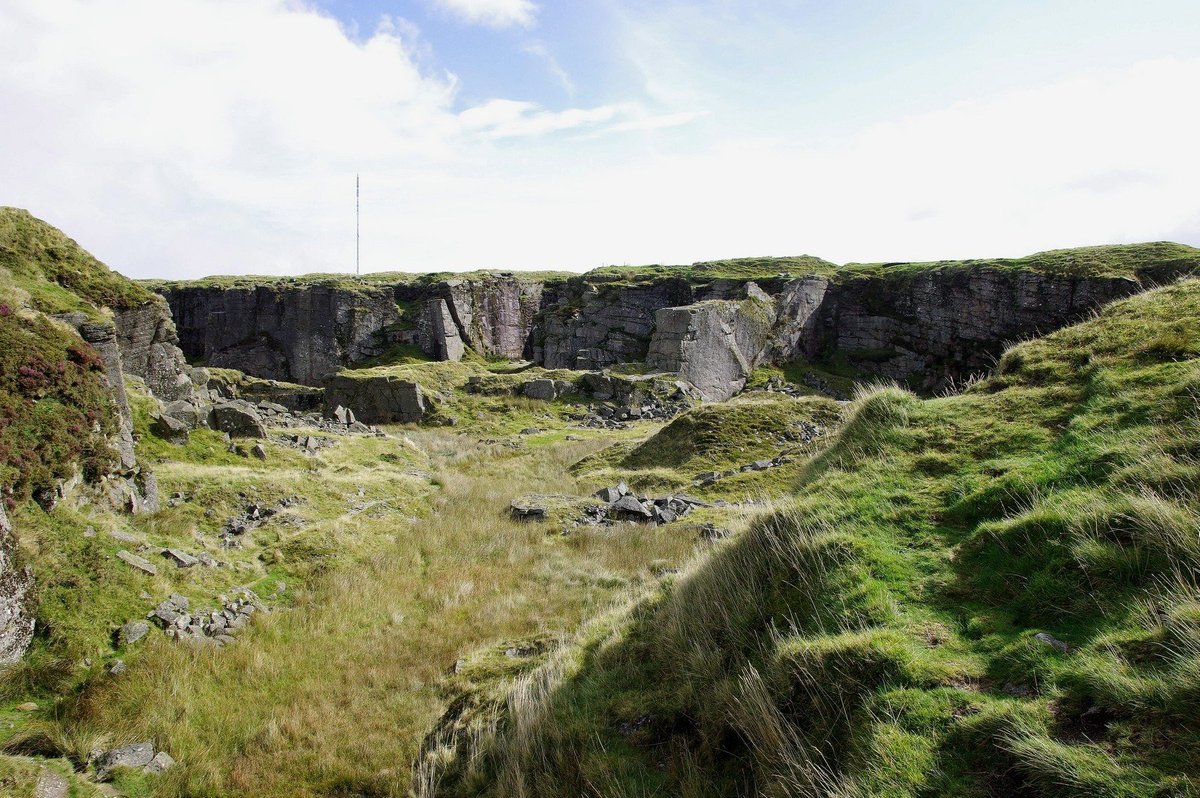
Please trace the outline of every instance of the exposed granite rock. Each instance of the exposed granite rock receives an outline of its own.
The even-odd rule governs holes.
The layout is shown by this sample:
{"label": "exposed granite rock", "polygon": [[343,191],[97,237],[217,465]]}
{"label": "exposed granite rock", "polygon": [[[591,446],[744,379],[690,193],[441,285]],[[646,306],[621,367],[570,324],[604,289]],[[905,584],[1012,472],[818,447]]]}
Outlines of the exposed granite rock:
{"label": "exposed granite rock", "polygon": [[465,353],[466,349],[446,300],[438,298],[429,300],[426,304],[420,322],[418,341],[423,351],[429,356],[441,361],[460,361]]}
{"label": "exposed granite rock", "polygon": [[544,285],[539,282],[501,275],[472,280],[452,280],[442,284],[449,295],[449,305],[463,338],[474,351],[485,356],[519,359],[531,356],[531,338],[535,318],[541,307]]}
{"label": "exposed granite rock", "polygon": [[211,366],[232,367],[260,377],[318,385],[345,365],[381,354],[389,343],[388,331],[400,318],[393,292],[389,287],[359,286],[351,289],[332,285],[295,285],[284,282],[250,288],[195,285],[179,285],[162,291],[174,314],[183,351],[190,357],[204,360]]}
{"label": "exposed granite rock", "polygon": [[234,400],[229,402],[218,404],[212,408],[209,423],[213,429],[227,433],[232,437],[243,437],[266,438],[266,430],[261,416],[255,406],[240,400]]}
{"label": "exposed granite rock", "polygon": [[82,338],[100,354],[104,363],[104,369],[119,415],[119,430],[114,444],[119,454],[121,467],[127,470],[136,467],[136,459],[134,451],[132,415],[125,386],[122,356],[115,327],[110,324],[106,324],[77,319],[77,328]]}
{"label": "exposed granite rock", "polygon": [[911,383],[925,391],[935,391],[952,380],[987,371],[1008,343],[1049,332],[1080,320],[1097,308],[1142,290],[1141,282],[1125,278],[1075,278],[985,267],[981,268],[946,268],[905,275],[852,279],[829,287],[821,302],[817,327],[801,325],[800,339],[809,341],[807,349],[794,354],[821,354],[839,350],[864,371]]}
{"label": "exposed granite rock", "polygon": [[183,354],[178,345],[179,341],[167,302],[157,299],[132,309],[115,313],[114,321],[123,368],[125,372],[142,378],[156,398],[169,402],[191,396],[194,389]]}
{"label": "exposed granite rock", "polygon": [[788,362],[801,358],[812,358],[818,354],[822,317],[820,312],[831,285],[827,277],[811,276],[788,282],[775,298],[775,311],[778,323],[774,331],[769,358],[775,362]]}
{"label": "exposed granite rock", "polygon": [[[548,368],[597,369],[619,363],[644,361],[649,355],[658,311],[713,300],[769,299],[778,319],[763,361],[777,363],[842,354],[862,371],[901,380],[927,392],[988,367],[1008,342],[1074,323],[1096,308],[1141,289],[1144,281],[1165,281],[1200,268],[1200,258],[1168,245],[1142,245],[1136,252],[1077,253],[1087,271],[1089,259],[1130,257],[1137,266],[1137,278],[1074,276],[1059,254],[1004,263],[889,264],[865,269],[807,275],[783,273],[757,281],[720,279],[679,271],[664,276],[599,273],[540,281],[501,274],[435,282],[425,279],[345,287],[338,284],[273,283],[252,288],[183,284],[163,289],[175,313],[184,350],[213,364],[233,366],[252,374],[315,385],[340,368],[379,353],[391,342],[416,340],[432,357],[454,359],[466,348],[487,356],[529,359]],[[415,319],[402,319],[395,303],[420,310],[420,331]]]}
{"label": "exposed granite rock", "polygon": [[355,377],[340,375],[331,379],[326,386],[326,404],[330,407],[342,406],[351,410],[359,421],[367,424],[388,423],[415,423],[421,421],[430,410],[430,404],[417,383],[391,376]]}
{"label": "exposed granite rock", "polygon": [[758,296],[738,302],[715,300],[677,308],[667,308],[657,311],[654,336],[647,357],[650,368],[676,373],[696,388],[704,401],[722,401],[738,393],[764,354],[775,320],[772,303]]}
{"label": "exposed granite rock", "polygon": [[0,503],[0,665],[12,664],[21,658],[33,637],[34,623],[30,605],[30,592],[33,585],[32,571],[19,565],[16,558],[16,538],[2,502]]}

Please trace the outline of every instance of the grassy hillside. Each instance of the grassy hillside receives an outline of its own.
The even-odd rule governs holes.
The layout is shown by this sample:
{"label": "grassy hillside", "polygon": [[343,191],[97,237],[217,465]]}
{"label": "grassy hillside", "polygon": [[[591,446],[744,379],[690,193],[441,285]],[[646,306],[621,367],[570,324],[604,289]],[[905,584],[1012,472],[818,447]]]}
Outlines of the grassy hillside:
{"label": "grassy hillside", "polygon": [[28,295],[32,308],[47,313],[79,311],[96,316],[99,308],[128,309],[152,300],[154,296],[149,290],[112,271],[60,231],[21,209],[0,206],[0,276]]}
{"label": "grassy hillside", "polygon": [[544,667],[515,683],[503,712],[429,748],[415,783],[424,794],[531,796],[789,796],[1188,795],[1200,787],[1200,501],[1200,283],[1191,280],[1110,306],[1091,321],[1010,349],[994,377],[959,396],[922,401],[891,387],[859,397],[833,445],[807,463],[790,508],[763,519],[712,557],[593,623]]}

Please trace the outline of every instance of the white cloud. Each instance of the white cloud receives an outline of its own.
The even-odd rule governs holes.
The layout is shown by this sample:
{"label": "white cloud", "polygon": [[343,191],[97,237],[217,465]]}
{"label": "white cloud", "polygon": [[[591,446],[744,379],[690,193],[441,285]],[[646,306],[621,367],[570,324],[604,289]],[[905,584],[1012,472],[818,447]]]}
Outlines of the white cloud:
{"label": "white cloud", "polygon": [[568,109],[560,111],[547,111],[534,103],[497,99],[462,112],[458,117],[466,129],[479,132],[493,139],[539,136],[555,132],[590,126],[609,121],[623,112],[621,106],[611,105],[588,109]]}
{"label": "white cloud", "polygon": [[530,0],[433,0],[435,6],[467,22],[499,28],[515,26],[524,27],[531,27],[535,22],[538,7]]}
{"label": "white cloud", "polygon": [[535,41],[527,44],[522,48],[525,53],[535,56],[544,62],[548,70],[562,86],[567,95],[573,98],[576,92],[576,87],[572,79],[555,56],[544,43]]}
{"label": "white cloud", "polygon": [[423,69],[403,24],[386,26],[361,43],[350,40],[335,22],[289,0],[9,0],[0,19],[0,153],[0,203],[23,206],[63,228],[111,265],[133,276],[184,277],[207,274],[352,270],[354,261],[354,173],[363,173],[363,268],[588,268],[607,262],[677,262],[739,255],[812,253],[840,261],[1021,254],[1048,247],[1177,237],[1200,245],[1200,160],[1194,156],[1200,120],[1184,103],[1200,83],[1200,60],[1163,60],[897,119],[817,147],[768,128],[749,136],[716,109],[696,125],[691,103],[651,111],[633,102],[560,110],[503,98],[463,111],[456,107],[457,79]]}

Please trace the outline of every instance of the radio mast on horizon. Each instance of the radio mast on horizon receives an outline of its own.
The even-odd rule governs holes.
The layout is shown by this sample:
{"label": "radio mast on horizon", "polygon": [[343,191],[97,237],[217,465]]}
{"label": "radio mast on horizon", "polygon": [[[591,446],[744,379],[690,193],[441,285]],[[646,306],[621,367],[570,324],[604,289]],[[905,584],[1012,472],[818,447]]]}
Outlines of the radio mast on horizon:
{"label": "radio mast on horizon", "polygon": [[360,178],[358,173],[356,173],[356,275],[360,275],[360,183]]}

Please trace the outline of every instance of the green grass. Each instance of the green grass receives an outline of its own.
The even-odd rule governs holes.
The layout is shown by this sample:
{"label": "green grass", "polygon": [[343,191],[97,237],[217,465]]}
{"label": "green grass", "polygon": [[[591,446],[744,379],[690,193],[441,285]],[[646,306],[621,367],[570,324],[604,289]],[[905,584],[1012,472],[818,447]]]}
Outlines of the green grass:
{"label": "green grass", "polygon": [[[437,795],[813,795],[982,796],[999,794],[1121,796],[1193,794],[1200,776],[1200,729],[1195,720],[1200,684],[1199,486],[1200,480],[1200,282],[1186,282],[1115,304],[1088,322],[1010,349],[994,377],[957,396],[922,401],[894,387],[861,394],[834,443],[803,466],[792,503],[663,585],[644,588],[626,608],[599,618],[539,669],[517,679],[503,708],[431,751],[419,771],[418,787],[443,776]],[[1042,631],[1070,644],[1066,654],[1034,639]]]}
{"label": "green grass", "polygon": [[[794,398],[775,394],[749,394],[725,403],[700,405],[678,416],[646,439],[621,441],[574,465],[572,471],[600,487],[625,479],[637,489],[658,495],[680,490],[706,499],[757,500],[785,495],[809,453],[825,444],[824,438],[839,427],[841,410],[832,400],[815,397]],[[709,486],[693,486],[694,477],[707,471],[723,472],[786,453],[794,462],[765,471],[749,472],[727,477]],[[817,439],[805,441],[806,430],[818,430]]]}
{"label": "green grass", "polygon": [[1112,245],[1054,250],[1017,258],[894,263],[852,263],[841,266],[814,256],[756,257],[697,262],[689,265],[612,265],[596,268],[581,275],[558,271],[488,271],[416,273],[402,272],[379,272],[358,276],[346,274],[314,274],[299,276],[214,276],[192,281],[144,280],[141,286],[157,291],[181,287],[253,288],[262,285],[306,287],[315,286],[364,291],[386,286],[432,286],[450,279],[485,281],[504,274],[528,282],[560,283],[572,279],[605,284],[638,284],[675,278],[693,283],[706,283],[716,280],[747,281],[818,275],[844,280],[865,277],[903,277],[933,270],[970,270],[982,268],[1029,272],[1064,277],[1123,277],[1151,282],[1164,281],[1200,270],[1200,249],[1169,242],[1150,242],[1138,244]]}
{"label": "green grass", "polygon": [[34,308],[46,313],[81,311],[96,317],[99,308],[128,309],[154,300],[154,293],[110,270],[60,231],[23,210],[9,207],[0,207],[0,266],[17,287],[28,293]]}
{"label": "green grass", "polygon": [[1200,249],[1170,242],[1150,242],[1138,244],[1097,246],[1045,251],[1020,258],[952,260],[931,262],[853,263],[845,265],[838,273],[839,278],[910,276],[930,271],[993,269],[1005,271],[1030,272],[1052,276],[1086,278],[1103,277],[1165,282],[1182,275],[1200,272]]}

